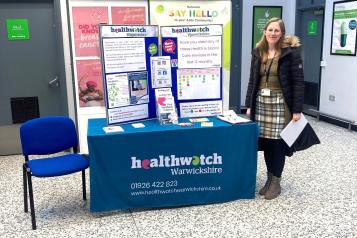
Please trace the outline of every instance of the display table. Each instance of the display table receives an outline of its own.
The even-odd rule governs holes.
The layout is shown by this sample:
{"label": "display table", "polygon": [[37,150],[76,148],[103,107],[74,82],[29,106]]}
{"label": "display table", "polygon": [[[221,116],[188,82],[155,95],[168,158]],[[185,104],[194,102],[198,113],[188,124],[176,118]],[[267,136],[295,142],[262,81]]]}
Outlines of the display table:
{"label": "display table", "polygon": [[174,206],[225,202],[240,199],[249,199],[255,197],[255,191],[257,164],[257,150],[258,128],[254,122],[232,125],[215,118],[209,118],[213,123],[213,127],[201,127],[200,122],[190,127],[181,127],[177,125],[171,125],[161,126],[156,119],[144,121],[145,128],[133,128],[131,124],[120,125],[126,131],[117,133],[105,133],[102,128],[106,126],[106,119],[90,119],[88,125],[88,143],[90,162],[90,212],[100,212],[131,208],[144,208]]}

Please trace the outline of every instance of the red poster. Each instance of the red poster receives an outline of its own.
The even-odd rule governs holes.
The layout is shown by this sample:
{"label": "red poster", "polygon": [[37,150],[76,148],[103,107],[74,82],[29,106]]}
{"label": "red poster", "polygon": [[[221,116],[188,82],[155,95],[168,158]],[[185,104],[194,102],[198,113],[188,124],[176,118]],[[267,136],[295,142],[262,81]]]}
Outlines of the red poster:
{"label": "red poster", "polygon": [[100,60],[77,60],[76,63],[77,68],[78,92],[78,98],[80,107],[104,106],[104,101],[103,86],[101,65]]}
{"label": "red poster", "polygon": [[112,14],[112,20],[113,24],[118,24],[137,25],[145,25],[146,23],[146,12],[145,7],[113,7],[111,8]]}
{"label": "red poster", "polygon": [[99,43],[99,30],[98,23],[108,23],[108,7],[72,7],[73,25],[74,31],[75,53],[75,57],[92,56],[100,56]]}

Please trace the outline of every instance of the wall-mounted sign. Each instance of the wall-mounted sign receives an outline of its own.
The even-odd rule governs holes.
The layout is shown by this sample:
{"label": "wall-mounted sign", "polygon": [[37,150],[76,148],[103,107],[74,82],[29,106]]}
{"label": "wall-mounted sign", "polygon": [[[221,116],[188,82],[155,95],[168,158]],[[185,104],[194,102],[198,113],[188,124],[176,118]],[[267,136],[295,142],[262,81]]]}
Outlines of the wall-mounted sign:
{"label": "wall-mounted sign", "polygon": [[7,19],[6,21],[8,37],[9,40],[28,40],[29,38],[29,33],[28,20],[26,19]]}
{"label": "wall-mounted sign", "polygon": [[253,31],[252,42],[252,48],[255,48],[257,43],[261,38],[263,34],[264,27],[269,20],[274,17],[281,18],[282,18],[282,6],[254,6],[253,9],[253,28],[252,33]]}
{"label": "wall-mounted sign", "polygon": [[333,15],[331,47],[331,54],[336,55],[345,55],[356,56],[356,37],[357,31],[356,33],[357,17],[357,1],[344,1],[340,2],[334,2]]}
{"label": "wall-mounted sign", "polygon": [[308,23],[308,30],[307,34],[310,36],[316,36],[317,34],[317,21],[315,20],[309,20]]}

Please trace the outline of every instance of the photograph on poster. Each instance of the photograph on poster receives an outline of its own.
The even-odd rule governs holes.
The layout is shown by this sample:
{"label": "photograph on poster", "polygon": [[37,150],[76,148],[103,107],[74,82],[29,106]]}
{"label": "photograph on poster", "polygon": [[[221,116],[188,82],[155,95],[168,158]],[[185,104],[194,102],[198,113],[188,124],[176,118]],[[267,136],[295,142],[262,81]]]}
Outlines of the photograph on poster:
{"label": "photograph on poster", "polygon": [[179,68],[200,68],[221,67],[222,58],[221,41],[222,36],[210,36],[200,37],[196,36],[194,37],[179,37],[177,41],[178,41],[178,58]]}
{"label": "photograph on poster", "polygon": [[252,49],[254,49],[255,48],[257,43],[261,38],[263,34],[264,27],[269,20],[270,19],[274,17],[280,18],[281,20],[282,16],[282,6],[254,6],[253,9],[253,26],[252,33],[253,31],[252,40]]}
{"label": "photograph on poster", "polygon": [[357,32],[356,28],[357,24],[357,1],[345,1],[341,2],[335,2],[333,9],[332,33],[331,40],[331,55],[339,55],[356,56],[356,40]]}
{"label": "photograph on poster", "polygon": [[147,84],[147,72],[137,72],[135,73],[128,73],[112,74],[106,75],[106,79],[108,95],[108,107],[110,108],[133,105],[137,104],[148,103],[149,101],[148,91]]}
{"label": "photograph on poster", "polygon": [[128,73],[128,77],[130,88],[130,103],[131,105],[138,104],[147,103],[149,102],[148,87],[147,88],[148,75],[146,71],[142,72]]}
{"label": "photograph on poster", "polygon": [[144,38],[104,38],[103,41],[105,68],[106,73],[114,73],[146,70],[146,63],[145,42]]}
{"label": "photograph on poster", "polygon": [[74,36],[74,40],[75,56],[78,57],[100,56],[99,45],[99,32],[98,23],[109,23],[108,12],[108,7],[72,7],[73,26]]}
{"label": "photograph on poster", "polygon": [[103,86],[101,64],[99,60],[77,60],[76,63],[78,84],[78,101],[80,107],[87,107],[104,106]]}
{"label": "photograph on poster", "polygon": [[177,69],[177,91],[178,99],[181,100],[206,99],[215,99],[220,98],[220,68],[210,68],[206,69]]}
{"label": "photograph on poster", "polygon": [[202,115],[209,116],[216,116],[222,114],[222,100],[218,100],[214,101],[197,102],[187,103],[180,103],[180,109],[181,117],[201,117]]}
{"label": "photograph on poster", "polygon": [[151,63],[151,72],[152,88],[172,87],[171,67],[170,66],[170,56],[159,56],[155,57],[150,57]]}
{"label": "photograph on poster", "polygon": [[113,7],[115,6],[111,7],[112,24],[125,25],[145,25],[146,23],[146,8],[144,7]]}

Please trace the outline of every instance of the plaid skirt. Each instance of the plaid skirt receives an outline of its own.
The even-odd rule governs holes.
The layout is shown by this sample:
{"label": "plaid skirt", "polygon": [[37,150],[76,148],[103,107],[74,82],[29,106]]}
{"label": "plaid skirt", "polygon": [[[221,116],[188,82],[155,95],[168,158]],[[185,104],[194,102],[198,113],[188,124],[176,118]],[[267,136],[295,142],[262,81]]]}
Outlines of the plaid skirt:
{"label": "plaid skirt", "polygon": [[255,120],[260,128],[260,137],[264,138],[273,139],[281,139],[280,133],[286,125],[287,109],[284,102],[284,98],[282,92],[277,90],[271,90],[270,96],[261,96],[261,91],[260,89],[256,97]]}

